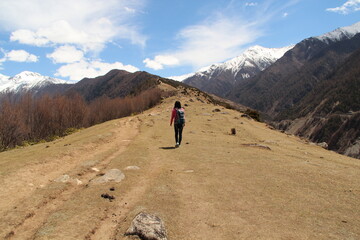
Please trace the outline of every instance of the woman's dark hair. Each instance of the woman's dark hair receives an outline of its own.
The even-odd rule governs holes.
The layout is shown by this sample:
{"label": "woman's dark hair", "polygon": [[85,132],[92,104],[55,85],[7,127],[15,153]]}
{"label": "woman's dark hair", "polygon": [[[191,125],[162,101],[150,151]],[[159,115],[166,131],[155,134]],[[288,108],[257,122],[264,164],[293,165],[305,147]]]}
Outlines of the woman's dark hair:
{"label": "woman's dark hair", "polygon": [[175,108],[179,108],[177,109],[181,108],[181,103],[178,101],[176,101],[174,107]]}

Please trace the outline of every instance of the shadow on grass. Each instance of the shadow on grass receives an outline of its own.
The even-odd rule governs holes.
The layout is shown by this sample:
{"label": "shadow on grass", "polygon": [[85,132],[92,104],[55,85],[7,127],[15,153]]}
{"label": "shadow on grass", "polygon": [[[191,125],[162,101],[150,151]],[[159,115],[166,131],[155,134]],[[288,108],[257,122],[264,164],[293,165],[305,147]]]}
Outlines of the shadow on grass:
{"label": "shadow on grass", "polygon": [[160,149],[167,150],[177,149],[174,147],[160,147]]}

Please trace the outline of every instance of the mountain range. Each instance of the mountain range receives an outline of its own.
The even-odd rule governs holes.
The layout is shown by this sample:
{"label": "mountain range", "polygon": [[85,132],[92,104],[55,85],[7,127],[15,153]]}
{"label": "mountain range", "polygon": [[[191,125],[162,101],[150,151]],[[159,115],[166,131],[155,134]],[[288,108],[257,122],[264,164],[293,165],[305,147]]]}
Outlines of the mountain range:
{"label": "mountain range", "polygon": [[360,31],[360,22],[350,27],[338,29],[334,31],[318,37],[312,37],[304,40],[297,44],[282,57],[263,72],[261,72],[252,78],[238,83],[227,96],[228,98],[254,108],[266,114],[272,118],[277,118],[280,113],[290,108],[299,102],[309,93],[314,90],[317,86],[328,78],[353,53],[360,48],[360,35],[355,33]]}
{"label": "mountain range", "polygon": [[28,71],[24,71],[12,77],[11,77],[0,74],[0,92],[13,92],[17,93],[25,91],[37,91],[45,87],[50,85],[61,84],[67,84],[67,81],[49,77],[47,76],[43,76],[38,73]]}
{"label": "mountain range", "polygon": [[[204,91],[215,94],[219,96],[225,96],[237,83],[255,76],[255,75],[264,70],[284,55],[284,53],[291,49],[294,46],[290,46],[281,48],[267,48],[256,45],[247,49],[244,53],[237,57],[223,63],[218,63],[201,69],[197,72],[192,74],[186,75],[182,82],[198,88]],[[181,79],[181,77],[173,77],[176,79]]]}
{"label": "mountain range", "polygon": [[[298,135],[319,143],[324,143],[330,149],[354,157],[360,157],[360,129],[360,101],[359,86],[360,76],[359,72],[360,22],[351,26],[339,28],[323,35],[305,39],[298,43],[267,67],[248,78],[236,81],[230,90],[218,86],[226,81],[233,82],[235,78],[223,75],[224,79],[218,80],[216,88],[211,77],[205,78],[203,74],[202,85],[196,85],[190,77],[183,81],[207,91],[212,92],[259,111],[263,114],[263,118],[270,122],[276,127],[289,133]],[[222,68],[212,67],[212,73],[221,72]],[[241,72],[246,68],[235,70]]]}
{"label": "mountain range", "polygon": [[[293,46],[276,49],[270,49],[258,46],[251,47],[241,55],[224,63],[214,64],[195,73],[189,74],[183,82],[204,91],[218,95],[261,112],[264,120],[269,122],[278,129],[304,137],[318,143],[325,142],[329,149],[355,157],[360,158],[360,95],[358,90],[360,86],[360,75],[359,71],[360,61],[360,22],[351,26],[340,28],[320,36],[307,38]],[[86,78],[75,84],[69,84],[64,81],[42,76],[36,73],[24,72],[11,78],[0,75],[0,90],[22,90],[35,89],[38,94],[71,94],[75,92],[80,94],[88,101],[104,96],[113,97],[135,95],[145,89],[152,87],[167,79],[144,72],[129,73],[121,70],[114,70],[105,75],[94,78]]]}
{"label": "mountain range", "polygon": [[26,71],[11,77],[0,75],[0,93],[12,92],[20,95],[25,92],[32,92],[34,95],[39,96],[46,94],[51,95],[59,94],[68,95],[78,93],[83,96],[85,100],[90,101],[102,96],[106,96],[110,98],[121,97],[125,97],[131,95],[135,95],[158,84],[157,80],[161,77],[140,71],[133,73],[116,69],[109,72],[103,76],[99,76],[95,78],[85,78],[76,83],[71,83],[67,81],[49,77],[34,72]]}

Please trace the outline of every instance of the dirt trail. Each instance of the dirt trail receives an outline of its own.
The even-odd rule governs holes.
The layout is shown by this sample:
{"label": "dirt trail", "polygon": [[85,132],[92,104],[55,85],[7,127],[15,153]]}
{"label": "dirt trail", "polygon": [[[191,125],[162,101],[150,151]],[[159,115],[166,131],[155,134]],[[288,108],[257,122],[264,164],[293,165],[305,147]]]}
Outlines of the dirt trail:
{"label": "dirt trail", "polygon": [[[264,125],[242,117],[240,113],[207,103],[195,96],[178,98],[185,105],[187,122],[184,132],[184,139],[181,148],[174,149],[173,128],[169,126],[170,111],[176,98],[167,99],[164,103],[139,115],[94,126],[52,143],[41,144],[0,154],[0,183],[2,188],[0,202],[0,233],[2,238],[15,239],[135,239],[123,236],[134,216],[141,210],[157,214],[165,221],[169,239],[360,239],[360,164],[358,160],[345,157],[310,144],[300,139],[271,130]],[[107,170],[115,168],[122,170],[126,177],[121,183],[94,184],[90,181]],[[65,174],[69,175],[74,181],[66,183],[52,181]],[[101,197],[103,193],[112,194],[116,199],[110,201]],[[126,166],[138,166],[140,170],[126,170]],[[230,134],[230,128],[237,128],[236,136]],[[82,182],[79,186],[77,179]]]}

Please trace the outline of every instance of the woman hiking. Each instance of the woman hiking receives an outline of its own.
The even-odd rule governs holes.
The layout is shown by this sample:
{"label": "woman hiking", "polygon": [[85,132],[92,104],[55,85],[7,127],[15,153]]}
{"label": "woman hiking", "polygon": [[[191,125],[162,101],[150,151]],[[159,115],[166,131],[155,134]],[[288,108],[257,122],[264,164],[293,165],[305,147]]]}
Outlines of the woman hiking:
{"label": "woman hiking", "polygon": [[174,107],[172,111],[170,125],[171,127],[174,120],[175,139],[176,143],[175,148],[176,146],[176,148],[180,146],[182,139],[182,132],[185,125],[185,115],[184,110],[181,106],[181,103],[178,101],[176,101]]}

